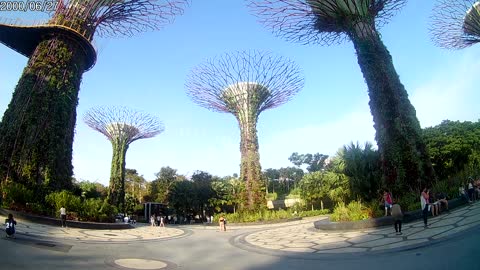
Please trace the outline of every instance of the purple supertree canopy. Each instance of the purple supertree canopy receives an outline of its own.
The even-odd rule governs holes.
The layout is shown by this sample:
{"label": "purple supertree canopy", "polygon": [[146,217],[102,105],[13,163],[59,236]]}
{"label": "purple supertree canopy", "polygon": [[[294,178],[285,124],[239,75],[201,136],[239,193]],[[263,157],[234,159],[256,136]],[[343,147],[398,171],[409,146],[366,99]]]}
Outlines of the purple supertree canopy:
{"label": "purple supertree canopy", "polygon": [[474,0],[438,0],[432,11],[432,21],[430,31],[433,42],[438,46],[449,49],[461,49],[480,42],[480,1]]}
{"label": "purple supertree canopy", "polygon": [[186,86],[188,94],[194,102],[201,106],[215,111],[232,113],[237,115],[242,111],[256,114],[255,117],[264,110],[276,107],[286,102],[303,87],[304,81],[299,68],[295,63],[288,59],[268,53],[253,51],[242,51],[234,53],[227,53],[217,58],[207,60],[193,69],[187,79]]}
{"label": "purple supertree canopy", "polygon": [[89,110],[84,116],[84,122],[90,127],[106,136],[112,142],[119,139],[125,141],[127,145],[136,140],[154,137],[164,131],[164,126],[158,118],[147,114],[132,110],[125,107],[96,107]]}
{"label": "purple supertree canopy", "polygon": [[293,41],[305,44],[310,44],[315,43],[323,45],[327,45],[338,44],[348,38],[347,32],[357,23],[361,22],[374,23],[378,28],[387,23],[397,10],[401,9],[405,4],[407,0],[249,0],[249,6],[253,13],[256,14],[262,24],[271,29],[273,33],[284,38],[289,41]]}

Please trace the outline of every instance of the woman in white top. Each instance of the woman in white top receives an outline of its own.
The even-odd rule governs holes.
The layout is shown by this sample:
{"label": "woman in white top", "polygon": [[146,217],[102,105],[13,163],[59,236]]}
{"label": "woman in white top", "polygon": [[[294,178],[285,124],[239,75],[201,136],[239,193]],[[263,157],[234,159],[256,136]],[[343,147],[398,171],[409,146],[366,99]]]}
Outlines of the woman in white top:
{"label": "woman in white top", "polygon": [[422,211],[422,215],[424,223],[424,227],[427,228],[427,220],[429,209],[429,189],[425,187],[422,192],[420,198]]}

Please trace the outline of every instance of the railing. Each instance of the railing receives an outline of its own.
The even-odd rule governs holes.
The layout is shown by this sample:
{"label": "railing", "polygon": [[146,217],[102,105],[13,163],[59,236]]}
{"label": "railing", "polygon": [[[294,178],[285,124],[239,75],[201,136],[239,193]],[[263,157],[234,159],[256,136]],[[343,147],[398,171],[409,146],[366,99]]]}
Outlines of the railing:
{"label": "railing", "polygon": [[87,33],[87,29],[80,31],[77,29],[80,27],[74,27],[74,23],[70,21],[66,21],[61,24],[53,24],[49,23],[50,19],[26,20],[18,18],[10,18],[0,17],[0,24],[12,26],[23,27],[33,28],[38,27],[54,27],[56,26],[64,28],[79,34],[89,41],[92,45],[96,53],[98,52],[96,42],[92,39],[93,33]]}

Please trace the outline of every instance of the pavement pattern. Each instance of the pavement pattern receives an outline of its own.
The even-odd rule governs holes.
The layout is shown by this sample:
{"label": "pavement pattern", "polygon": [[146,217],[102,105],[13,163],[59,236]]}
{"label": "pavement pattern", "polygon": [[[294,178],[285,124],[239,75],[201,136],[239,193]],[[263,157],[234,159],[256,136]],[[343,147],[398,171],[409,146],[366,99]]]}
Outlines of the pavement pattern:
{"label": "pavement pattern", "polygon": [[[22,220],[17,220],[16,230],[17,234],[28,235],[45,239],[60,240],[67,240],[78,242],[89,242],[114,243],[138,241],[142,241],[163,240],[187,236],[191,233],[190,231],[178,228],[179,227],[153,227],[149,225],[139,224],[133,229],[115,230],[99,230],[72,228],[65,228],[47,225],[38,224]],[[1,220],[5,220],[6,217],[0,216]]]}
{"label": "pavement pattern", "polygon": [[396,235],[393,225],[392,226],[351,231],[333,231],[319,230],[314,227],[312,222],[298,225],[275,228],[248,233],[238,236],[231,242],[238,247],[253,251],[279,251],[284,254],[289,252],[319,254],[370,252],[410,248],[427,245],[429,242],[441,240],[480,225],[480,203],[479,202],[447,212],[443,212],[438,216],[428,218],[428,227],[424,228],[423,220],[402,224],[402,235]]}
{"label": "pavement pattern", "polygon": [[[214,231],[228,238],[231,245],[244,250],[269,254],[273,255],[298,254],[317,255],[322,254],[368,253],[400,249],[406,249],[427,244],[433,241],[439,241],[453,236],[457,233],[466,231],[474,227],[480,226],[480,201],[448,212],[443,212],[440,216],[428,218],[429,228],[424,228],[422,220],[403,224],[402,235],[396,235],[393,226],[350,231],[329,231],[314,229],[313,221],[326,218],[326,216],[310,218],[285,223],[242,226],[232,224],[227,226],[227,232],[219,232],[216,224],[202,225],[176,225],[164,227],[154,227],[144,224],[138,224],[134,229],[120,230],[95,230],[89,229],[67,228],[38,224],[18,219],[17,232],[20,235],[60,241],[90,243],[131,243],[145,241],[168,240],[179,238],[190,237],[194,242],[194,234],[210,233]],[[133,261],[126,261],[122,263],[137,263]],[[2,221],[5,217],[0,216]]]}

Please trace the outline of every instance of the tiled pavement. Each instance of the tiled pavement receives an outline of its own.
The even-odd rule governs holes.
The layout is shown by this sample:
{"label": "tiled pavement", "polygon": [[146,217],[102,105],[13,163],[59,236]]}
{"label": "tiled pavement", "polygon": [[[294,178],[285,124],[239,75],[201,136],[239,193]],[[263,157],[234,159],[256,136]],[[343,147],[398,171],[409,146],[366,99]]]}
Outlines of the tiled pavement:
{"label": "tiled pavement", "polygon": [[[153,227],[142,224],[140,224],[133,229],[117,230],[99,230],[70,228],[65,228],[54,226],[38,224],[21,220],[17,220],[16,232],[20,235],[29,235],[46,239],[69,240],[83,242],[110,242],[115,243],[137,241],[148,241],[181,237],[191,234],[190,230],[185,230],[175,227]],[[5,220],[5,216],[0,216],[1,220]]]}
{"label": "tiled pavement", "polygon": [[439,216],[428,218],[428,228],[424,228],[423,220],[416,221],[402,225],[402,235],[396,235],[393,226],[350,231],[327,231],[315,229],[312,222],[295,226],[288,226],[263,230],[238,236],[231,242],[237,246],[249,250],[271,253],[275,251],[285,253],[291,252],[312,254],[351,253],[393,250],[418,246],[426,245],[430,242],[450,237],[459,232],[467,230],[480,225],[480,204],[479,202],[448,212],[444,212]]}
{"label": "tiled pavement", "polygon": [[[396,235],[392,226],[351,231],[325,231],[314,229],[313,222],[318,218],[312,218],[280,224],[245,226],[227,226],[227,235],[231,235],[230,243],[234,246],[242,249],[276,255],[295,255],[302,254],[308,256],[323,254],[347,253],[358,254],[365,252],[381,252],[391,250],[406,249],[453,237],[458,233],[480,225],[480,201],[479,202],[444,213],[437,217],[429,217],[429,227],[425,229],[421,220],[415,222],[404,224],[402,229],[403,235]],[[165,240],[182,237],[191,236],[193,240],[196,231],[204,230],[213,231],[218,230],[217,226],[200,226],[196,225],[184,226],[167,226],[166,228],[152,227],[140,224],[135,229],[121,230],[94,230],[88,229],[66,228],[37,224],[20,220],[16,231],[21,235],[30,235],[46,239],[96,243],[118,243],[123,242]],[[5,218],[0,216],[1,220]]]}

